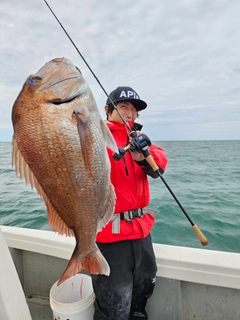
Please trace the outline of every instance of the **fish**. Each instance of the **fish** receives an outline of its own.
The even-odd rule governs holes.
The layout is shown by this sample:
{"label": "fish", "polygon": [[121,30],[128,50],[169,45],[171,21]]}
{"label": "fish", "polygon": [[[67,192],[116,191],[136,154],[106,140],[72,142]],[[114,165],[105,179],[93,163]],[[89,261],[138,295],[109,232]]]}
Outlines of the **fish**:
{"label": "fish", "polygon": [[113,215],[116,198],[113,185],[110,180],[110,162],[108,157],[107,148],[118,151],[115,141],[101,116],[91,90],[78,68],[68,59],[63,57],[50,60],[37,72],[28,77],[14,103],[12,109],[13,138],[12,143],[12,164],[16,171],[16,175],[35,188],[44,201],[46,206],[50,228],[61,235],[74,236],[76,241],[74,250],[66,268],[58,282],[58,285],[82,270],[86,270],[89,274],[110,274],[109,266],[96,244],[96,234],[106,225]]}

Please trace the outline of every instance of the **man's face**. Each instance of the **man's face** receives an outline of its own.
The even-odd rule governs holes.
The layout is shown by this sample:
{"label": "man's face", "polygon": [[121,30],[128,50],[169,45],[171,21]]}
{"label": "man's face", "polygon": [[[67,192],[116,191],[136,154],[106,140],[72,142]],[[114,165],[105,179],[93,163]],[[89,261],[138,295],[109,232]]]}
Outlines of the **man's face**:
{"label": "man's face", "polygon": [[[117,103],[117,108],[121,114],[125,121],[135,121],[136,117],[137,119],[138,112],[131,102],[127,102],[121,102]],[[108,120],[113,121],[119,122],[123,122],[117,111],[114,109],[112,113],[113,114],[108,114]]]}

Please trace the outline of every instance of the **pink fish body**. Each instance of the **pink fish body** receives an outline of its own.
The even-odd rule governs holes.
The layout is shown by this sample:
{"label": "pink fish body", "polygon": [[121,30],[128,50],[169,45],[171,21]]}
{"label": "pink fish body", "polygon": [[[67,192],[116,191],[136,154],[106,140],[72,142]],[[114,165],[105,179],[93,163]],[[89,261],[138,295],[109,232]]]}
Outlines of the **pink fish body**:
{"label": "pink fish body", "polygon": [[13,140],[13,163],[17,173],[35,188],[44,200],[48,211],[48,221],[51,228],[59,233],[69,236],[74,235],[76,239],[76,245],[69,263],[60,280],[59,284],[83,269],[93,274],[110,274],[109,266],[99,250],[95,242],[96,233],[109,221],[114,211],[115,199],[114,189],[110,181],[110,165],[106,149],[106,145],[117,152],[117,148],[114,139],[101,117],[91,91],[78,69],[67,58],[56,58],[45,64],[38,72],[27,79],[13,106],[12,113],[12,119],[14,131]]}

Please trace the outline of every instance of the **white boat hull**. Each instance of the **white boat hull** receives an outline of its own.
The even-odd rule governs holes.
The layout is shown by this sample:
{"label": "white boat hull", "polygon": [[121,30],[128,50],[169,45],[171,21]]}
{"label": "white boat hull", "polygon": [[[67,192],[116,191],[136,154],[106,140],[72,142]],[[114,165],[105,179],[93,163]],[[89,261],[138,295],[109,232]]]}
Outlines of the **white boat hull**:
{"label": "white boat hull", "polygon": [[[157,320],[161,319],[168,320],[235,320],[240,319],[240,254],[165,245],[153,244],[157,260],[158,269],[156,287],[153,295],[149,301],[147,308],[150,320]],[[2,230],[16,266],[20,280],[26,296],[33,320],[52,319],[49,304],[49,291],[54,282],[58,280],[66,266],[75,245],[75,238],[69,238],[55,234],[49,231],[27,229],[2,226]]]}

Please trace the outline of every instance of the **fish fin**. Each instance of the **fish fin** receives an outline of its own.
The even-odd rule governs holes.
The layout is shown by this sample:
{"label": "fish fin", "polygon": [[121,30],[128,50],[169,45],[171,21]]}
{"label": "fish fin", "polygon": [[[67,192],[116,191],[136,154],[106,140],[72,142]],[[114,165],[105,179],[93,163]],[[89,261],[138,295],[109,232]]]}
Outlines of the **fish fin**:
{"label": "fish fin", "polygon": [[97,228],[97,232],[101,231],[104,226],[109,222],[114,212],[114,209],[116,200],[116,196],[113,185],[111,184],[110,184],[107,197],[106,197],[108,200],[106,207],[105,213],[101,218],[98,223]]}
{"label": "fish fin", "polygon": [[72,276],[84,270],[91,274],[104,274],[108,276],[110,273],[110,268],[107,262],[102,254],[96,245],[95,250],[88,254],[82,259],[79,259],[76,248],[75,249],[71,258],[63,274],[59,280],[57,285],[59,285]]}
{"label": "fish fin", "polygon": [[26,185],[30,184],[32,189],[35,188],[41,197],[45,194],[43,190],[29,166],[25,160],[19,149],[17,142],[14,136],[13,135],[12,146],[12,167],[15,167],[16,175],[20,175],[20,179],[25,179]]}
{"label": "fish fin", "polygon": [[98,246],[95,251],[94,251],[85,258],[82,263],[82,268],[91,274],[104,274],[108,276],[110,273],[110,268],[106,260],[99,249],[98,250]]}
{"label": "fish fin", "polygon": [[26,185],[30,183],[32,190],[35,186],[35,182],[36,178],[35,178],[33,173],[24,159],[19,149],[15,136],[13,136],[12,145],[12,167],[15,167],[16,175],[20,175],[20,179],[26,178],[25,179]]}
{"label": "fish fin", "polygon": [[48,223],[51,229],[61,235],[65,235],[70,237],[73,236],[74,236],[74,234],[73,230],[69,228],[56,211],[49,200],[47,196],[43,196],[48,213]]}
{"label": "fish fin", "polygon": [[93,149],[92,147],[94,139],[88,124],[89,111],[86,107],[82,106],[77,106],[79,107],[75,107],[74,112],[77,122],[77,127],[80,140],[81,150],[83,158],[84,164],[91,176],[93,176],[92,171],[91,165],[93,157]]}
{"label": "fish fin", "polygon": [[100,124],[103,136],[105,142],[107,147],[108,147],[114,151],[118,153],[118,148],[114,139],[111,133],[111,132],[104,121],[101,118],[100,120]]}
{"label": "fish fin", "polygon": [[15,136],[13,136],[12,145],[12,166],[15,167],[16,175],[20,175],[20,179],[25,179],[26,185],[30,184],[32,189],[35,188],[40,196],[44,199],[45,204],[47,208],[48,216],[48,222],[52,230],[56,231],[60,234],[64,234],[68,236],[74,236],[73,232],[64,222],[53,207],[44,191],[24,158],[19,149]]}

